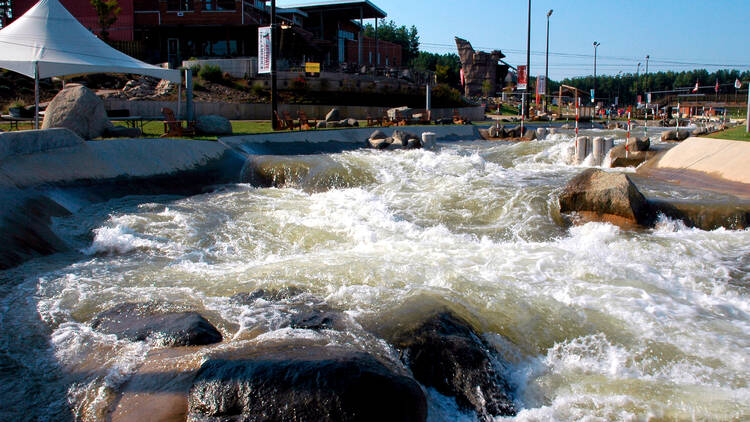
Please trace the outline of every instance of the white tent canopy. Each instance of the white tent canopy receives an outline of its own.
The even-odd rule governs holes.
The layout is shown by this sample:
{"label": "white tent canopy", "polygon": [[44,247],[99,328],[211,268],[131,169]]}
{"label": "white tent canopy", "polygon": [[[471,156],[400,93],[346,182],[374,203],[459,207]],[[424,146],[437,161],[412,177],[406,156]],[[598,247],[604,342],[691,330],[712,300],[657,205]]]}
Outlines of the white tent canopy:
{"label": "white tent canopy", "polygon": [[37,4],[5,28],[0,31],[0,67],[20,73],[31,78],[40,78],[91,73],[129,73],[152,76],[178,83],[181,81],[180,72],[151,65],[133,58],[111,47],[98,38],[75,19],[58,0],[40,0]]}
{"label": "white tent canopy", "polygon": [[[181,85],[181,72],[151,65],[131,57],[111,47],[97,37],[77,21],[62,5],[58,0],[41,0],[12,23],[0,31],[0,67],[16,72],[35,79],[35,100],[36,106],[35,125],[38,129],[38,85],[39,79],[57,76],[64,76],[94,73],[129,73],[150,76],[172,81]],[[178,99],[178,116],[180,103]]]}

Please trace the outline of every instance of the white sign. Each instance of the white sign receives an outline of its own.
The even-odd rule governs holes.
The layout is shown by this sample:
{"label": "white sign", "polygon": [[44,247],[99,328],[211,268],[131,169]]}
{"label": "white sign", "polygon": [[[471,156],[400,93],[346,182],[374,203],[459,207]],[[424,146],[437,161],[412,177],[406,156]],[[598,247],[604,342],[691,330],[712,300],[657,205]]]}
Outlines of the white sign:
{"label": "white sign", "polygon": [[647,93],[647,103],[649,103],[649,105],[652,101],[652,95],[651,93]]}
{"label": "white sign", "polygon": [[271,64],[272,34],[270,26],[258,27],[258,74],[266,74],[271,73]]}

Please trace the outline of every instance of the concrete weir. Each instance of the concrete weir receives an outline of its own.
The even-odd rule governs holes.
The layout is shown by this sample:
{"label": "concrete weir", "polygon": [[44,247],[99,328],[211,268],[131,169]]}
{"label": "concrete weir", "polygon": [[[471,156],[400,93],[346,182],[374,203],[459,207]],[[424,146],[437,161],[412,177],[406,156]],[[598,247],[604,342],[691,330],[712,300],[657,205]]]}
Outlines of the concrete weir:
{"label": "concrete weir", "polygon": [[[85,202],[96,202],[129,195],[158,194],[200,194],[207,186],[241,181],[243,167],[249,156],[264,154],[284,155],[339,151],[362,148],[373,128],[297,132],[285,132],[220,138],[218,142],[177,139],[124,139],[101,141],[85,141],[67,129],[57,129],[0,133],[0,258],[0,269],[10,268],[32,258],[65,250],[67,245],[50,230],[51,219],[78,211],[64,198],[76,197]],[[437,140],[478,139],[475,126],[411,126],[380,129],[390,135],[397,129],[405,130],[421,137],[422,133],[433,132]]]}

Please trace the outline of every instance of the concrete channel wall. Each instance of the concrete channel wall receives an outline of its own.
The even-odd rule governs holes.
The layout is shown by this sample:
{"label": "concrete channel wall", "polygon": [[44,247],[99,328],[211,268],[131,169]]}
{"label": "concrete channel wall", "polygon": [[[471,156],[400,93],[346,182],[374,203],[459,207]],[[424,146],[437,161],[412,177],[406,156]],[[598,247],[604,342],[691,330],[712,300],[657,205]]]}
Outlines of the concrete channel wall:
{"label": "concrete channel wall", "polygon": [[[231,120],[270,120],[271,108],[270,104],[193,102],[196,115],[219,115]],[[354,118],[360,120],[382,117],[390,107],[339,106],[323,105],[301,105],[279,104],[279,113],[287,112],[296,119],[299,111],[303,111],[311,119],[322,120],[333,107],[338,108],[342,118]],[[128,110],[131,116],[137,116],[152,117],[162,119],[161,108],[166,107],[176,112],[176,102],[160,101],[131,101],[115,99],[105,99],[105,106],[106,110]],[[484,120],[484,109],[480,106],[477,107],[449,108],[432,108],[432,119],[451,118],[456,113],[473,121]],[[185,108],[183,103],[182,109],[184,113]]]}

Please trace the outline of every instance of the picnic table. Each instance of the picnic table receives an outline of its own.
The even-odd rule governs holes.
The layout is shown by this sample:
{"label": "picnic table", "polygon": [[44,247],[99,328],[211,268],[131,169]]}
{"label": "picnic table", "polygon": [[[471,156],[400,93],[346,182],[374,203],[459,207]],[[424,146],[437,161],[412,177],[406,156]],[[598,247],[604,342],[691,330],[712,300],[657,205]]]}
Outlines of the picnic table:
{"label": "picnic table", "polygon": [[[21,117],[10,115],[4,115],[6,114],[0,116],[3,121],[8,121],[10,124],[10,131],[14,128],[19,131],[18,122],[33,122],[35,117]],[[42,118],[44,116],[39,116]]]}

